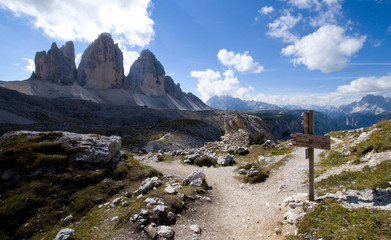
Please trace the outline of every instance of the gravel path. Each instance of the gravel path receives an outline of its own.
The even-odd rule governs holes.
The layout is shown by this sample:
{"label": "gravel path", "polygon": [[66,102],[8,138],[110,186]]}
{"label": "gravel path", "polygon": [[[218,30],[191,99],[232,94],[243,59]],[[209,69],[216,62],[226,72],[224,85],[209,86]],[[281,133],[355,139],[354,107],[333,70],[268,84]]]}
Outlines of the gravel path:
{"label": "gravel path", "polygon": [[[269,178],[263,183],[251,185],[240,183],[236,178],[235,167],[202,168],[206,176],[208,184],[214,188],[209,193],[212,199],[211,203],[207,202],[197,203],[180,217],[174,227],[176,232],[176,239],[239,239],[243,240],[248,239],[283,239],[283,235],[291,230],[283,228],[281,224],[286,209],[283,205],[284,199],[298,193],[308,193],[308,186],[303,184],[307,178],[308,166],[308,160],[304,159],[304,148],[297,148],[285,165],[276,170],[271,173]],[[183,178],[200,168],[183,164],[178,161],[170,163],[164,162],[145,162],[165,174],[178,176]],[[194,236],[188,226],[198,224],[202,230],[202,234],[198,236]],[[282,234],[276,234],[276,228],[282,229]],[[317,157],[319,152],[315,152]]]}

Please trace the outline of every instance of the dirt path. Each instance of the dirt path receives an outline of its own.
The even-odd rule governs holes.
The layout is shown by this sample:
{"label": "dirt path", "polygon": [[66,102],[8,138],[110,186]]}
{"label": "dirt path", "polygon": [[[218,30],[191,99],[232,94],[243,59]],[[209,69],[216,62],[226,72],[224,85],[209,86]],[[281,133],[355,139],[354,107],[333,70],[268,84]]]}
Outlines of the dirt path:
{"label": "dirt path", "polygon": [[[308,193],[308,187],[302,183],[307,179],[308,165],[308,160],[304,159],[304,148],[297,148],[292,154],[292,156],[285,165],[271,173],[269,178],[263,183],[251,185],[243,184],[236,179],[234,171],[237,167],[202,168],[205,174],[208,184],[214,188],[210,191],[212,202],[204,202],[198,204],[184,213],[178,220],[175,226],[176,235],[176,239],[195,239],[189,228],[190,225],[195,224],[200,225],[202,232],[198,239],[283,239],[283,234],[286,233],[286,229],[282,229],[281,222],[286,209],[283,205],[283,200],[288,197],[300,193]],[[200,168],[183,164],[178,161],[172,163],[160,162],[150,162],[146,163],[166,174],[178,176],[183,178]],[[275,228],[283,230],[282,234],[277,235]]]}

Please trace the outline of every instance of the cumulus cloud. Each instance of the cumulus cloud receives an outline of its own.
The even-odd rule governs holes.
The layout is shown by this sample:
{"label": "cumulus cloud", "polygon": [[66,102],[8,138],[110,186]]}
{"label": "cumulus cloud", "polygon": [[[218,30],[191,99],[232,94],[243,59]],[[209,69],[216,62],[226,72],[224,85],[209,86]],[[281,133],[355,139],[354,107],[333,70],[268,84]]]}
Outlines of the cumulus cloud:
{"label": "cumulus cloud", "polygon": [[289,11],[285,11],[284,15],[277,19],[271,23],[268,24],[269,28],[269,30],[267,34],[272,37],[281,38],[282,38],[284,42],[293,42],[297,40],[297,36],[296,36],[292,33],[291,33],[290,29],[294,28],[297,23],[301,20],[301,15],[294,17],[291,15]]}
{"label": "cumulus cloud", "polygon": [[354,37],[346,36],[344,28],[334,25],[327,25],[320,28],[315,32],[304,37],[296,41],[292,44],[282,49],[281,54],[287,56],[293,56],[293,62],[296,64],[305,64],[309,70],[320,70],[324,73],[326,73],[340,70],[345,67],[351,56],[361,49],[366,39],[366,36]]}
{"label": "cumulus cloud", "polygon": [[259,73],[263,71],[264,67],[259,65],[259,63],[254,61],[252,57],[250,56],[248,51],[247,51],[242,54],[238,53],[236,54],[232,51],[228,51],[225,49],[221,49],[218,53],[217,55],[218,59],[223,65],[227,67],[231,67],[235,68],[238,72],[247,72],[247,71],[255,73]]}
{"label": "cumulus cloud", "polygon": [[223,96],[228,95],[245,99],[248,98],[249,91],[252,90],[252,87],[246,88],[241,87],[239,81],[232,70],[226,70],[223,74],[223,79],[219,71],[214,71],[210,69],[205,70],[207,71],[191,71],[191,76],[198,79],[197,91],[201,94],[201,100],[205,101],[214,96]]}
{"label": "cumulus cloud", "polygon": [[3,0],[0,4],[2,7],[11,10],[17,16],[25,15],[32,17],[32,21],[35,27],[43,30],[45,34],[53,38],[65,40],[77,40],[91,42],[97,38],[100,33],[105,32],[111,33],[114,39],[121,39],[131,46],[137,46],[144,47],[154,38],[153,21],[150,17],[149,9],[151,4],[151,0],[97,0],[93,1],[85,0],[52,0],[48,1],[36,0]]}
{"label": "cumulus cloud", "polygon": [[318,7],[321,3],[317,0],[289,0],[288,2],[292,5],[298,8],[303,9],[307,9],[315,6]]}
{"label": "cumulus cloud", "polygon": [[25,66],[25,70],[29,72],[31,72],[35,71],[35,63],[33,59],[25,58],[22,59],[28,62],[28,65]]}
{"label": "cumulus cloud", "polygon": [[75,63],[76,67],[78,67],[81,61],[81,60],[83,53],[77,53],[75,59]]}
{"label": "cumulus cloud", "polygon": [[274,10],[275,9],[271,6],[265,6],[259,10],[258,11],[260,14],[267,15],[273,12]]}
{"label": "cumulus cloud", "polygon": [[348,85],[339,86],[337,90],[339,93],[344,94],[352,94],[359,93],[370,94],[368,93],[377,94],[381,94],[385,92],[390,92],[391,90],[391,76],[383,76],[378,78],[376,77],[363,77],[353,81]]}
{"label": "cumulus cloud", "polygon": [[122,39],[118,40],[115,42],[118,43],[119,48],[121,49],[123,54],[124,68],[124,73],[126,76],[129,72],[131,66],[134,62],[139,57],[139,53],[135,51],[128,50],[124,40]]}

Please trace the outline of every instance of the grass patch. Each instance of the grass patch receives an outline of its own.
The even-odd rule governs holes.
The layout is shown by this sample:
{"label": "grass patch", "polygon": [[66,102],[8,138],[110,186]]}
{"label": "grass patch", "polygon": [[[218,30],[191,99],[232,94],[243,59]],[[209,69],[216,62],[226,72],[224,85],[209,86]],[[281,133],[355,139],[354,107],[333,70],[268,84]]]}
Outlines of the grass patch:
{"label": "grass patch", "polygon": [[346,155],[338,151],[332,150],[328,151],[325,151],[321,153],[320,157],[321,161],[317,164],[317,168],[314,175],[318,176],[325,171],[333,167],[335,167],[339,166],[348,162],[352,162],[356,164],[360,164],[360,159],[357,155],[353,154],[349,155]]}
{"label": "grass patch", "polygon": [[299,235],[295,237],[291,236],[286,239],[369,239],[391,239],[391,230],[390,226],[391,218],[391,211],[386,211],[372,210],[364,208],[354,209],[349,209],[345,208],[335,201],[331,200],[326,200],[326,201],[318,205],[313,212],[307,214],[299,225]]}
{"label": "grass patch", "polygon": [[206,166],[207,167],[216,166],[216,162],[213,159],[208,156],[204,156],[206,155],[199,157],[194,160],[194,165],[196,165],[200,167]]}
{"label": "grass patch", "polygon": [[373,189],[378,188],[386,188],[391,187],[390,180],[391,182],[391,160],[388,160],[374,167],[365,166],[362,171],[347,172],[345,171],[338,175],[331,176],[317,183],[318,188],[322,189],[321,193],[322,192],[334,192],[340,190],[341,186],[348,189],[364,189],[369,188]]}

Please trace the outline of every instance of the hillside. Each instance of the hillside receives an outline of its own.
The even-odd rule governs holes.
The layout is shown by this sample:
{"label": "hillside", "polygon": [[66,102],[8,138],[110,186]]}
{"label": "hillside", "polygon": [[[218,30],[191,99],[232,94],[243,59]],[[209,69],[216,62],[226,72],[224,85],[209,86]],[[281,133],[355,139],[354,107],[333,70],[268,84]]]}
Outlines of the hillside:
{"label": "hillside", "polygon": [[[270,141],[260,144],[239,147],[220,142],[210,142],[199,148],[190,148],[172,151],[151,153],[138,153],[120,152],[119,137],[108,137],[95,134],[81,135],[64,132],[22,132],[4,135],[0,138],[1,214],[1,239],[22,239],[28,237],[35,239],[51,239],[62,234],[74,235],[74,239],[127,239],[150,239],[165,233],[168,239],[225,239],[233,236],[239,239],[330,239],[350,239],[354,238],[387,239],[391,236],[388,230],[391,217],[391,194],[389,190],[391,169],[391,121],[385,121],[371,127],[330,133],[333,141],[331,151],[316,151],[316,202],[307,202],[308,185],[307,176],[308,162],[305,158],[305,148],[292,147],[288,142],[274,143]],[[187,187],[185,179],[191,175],[195,176],[194,180],[200,187]],[[143,193],[143,186],[151,187]],[[110,155],[100,155],[101,150]]]}

